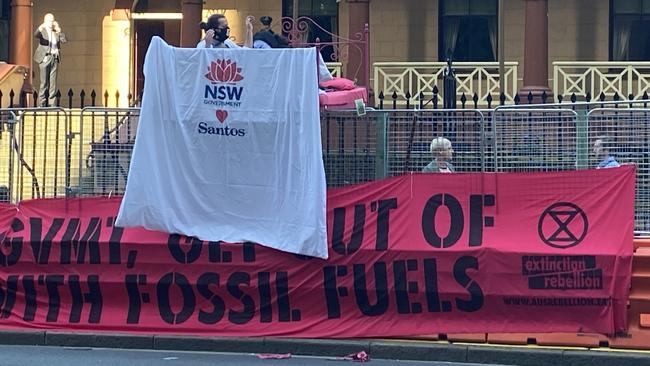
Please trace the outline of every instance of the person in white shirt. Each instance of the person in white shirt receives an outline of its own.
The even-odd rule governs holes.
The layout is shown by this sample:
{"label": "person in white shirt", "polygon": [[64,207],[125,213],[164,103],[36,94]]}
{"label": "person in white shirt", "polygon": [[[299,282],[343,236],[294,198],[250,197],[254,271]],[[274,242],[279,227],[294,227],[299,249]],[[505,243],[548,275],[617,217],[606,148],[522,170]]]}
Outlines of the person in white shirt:
{"label": "person in white shirt", "polygon": [[53,14],[49,13],[44,16],[44,21],[37,29],[34,34],[38,44],[34,54],[34,61],[39,65],[40,77],[39,97],[39,106],[55,106],[55,95],[57,91],[57,86],[58,66],[60,62],[60,49],[62,44],[67,42],[66,38],[59,25],[55,20]]}
{"label": "person in white shirt", "polygon": [[[229,38],[230,35],[227,18],[222,14],[212,14],[207,20],[207,22],[203,22],[199,25],[205,32],[204,38],[197,44],[197,48],[240,48],[240,46],[238,45]],[[253,27],[252,22],[255,18],[250,15],[246,17],[246,33],[244,47],[252,48],[253,43]]]}

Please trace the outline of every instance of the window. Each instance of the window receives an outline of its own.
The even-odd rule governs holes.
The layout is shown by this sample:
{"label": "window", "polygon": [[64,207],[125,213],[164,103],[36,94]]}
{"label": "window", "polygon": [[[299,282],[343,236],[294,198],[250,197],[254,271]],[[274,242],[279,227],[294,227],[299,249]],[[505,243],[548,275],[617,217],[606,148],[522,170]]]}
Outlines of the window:
{"label": "window", "polygon": [[614,61],[643,61],[650,60],[650,0],[611,0],[610,5],[610,59]]}
{"label": "window", "polygon": [[[332,42],[332,38],[331,34],[338,34],[338,4],[337,0],[297,0],[299,17],[304,16],[311,18],[320,27],[310,26],[307,42],[315,42],[317,38],[322,42]],[[283,17],[293,17],[293,8],[294,0],[283,0],[282,4],[282,13]],[[324,47],[321,52],[323,57],[327,62],[332,61],[332,55],[333,51],[331,47]]]}
{"label": "window", "polygon": [[11,0],[2,0],[0,7],[0,61],[8,62],[9,57],[10,37],[10,27],[11,9],[10,4]]}
{"label": "window", "polygon": [[495,61],[497,57],[497,12],[498,0],[441,0],[439,31],[440,36],[439,43],[439,59],[444,62],[449,51],[454,61]]}

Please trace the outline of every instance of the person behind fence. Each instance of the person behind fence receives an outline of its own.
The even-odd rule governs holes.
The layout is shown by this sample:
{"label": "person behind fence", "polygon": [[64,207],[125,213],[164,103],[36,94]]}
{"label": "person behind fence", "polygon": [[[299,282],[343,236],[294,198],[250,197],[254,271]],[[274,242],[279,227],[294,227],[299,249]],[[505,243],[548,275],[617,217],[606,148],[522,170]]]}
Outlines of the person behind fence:
{"label": "person behind fence", "polygon": [[594,142],[593,151],[597,158],[600,162],[595,169],[620,167],[620,165],[615,158],[611,155],[611,151],[612,143],[609,137],[598,137]]}
{"label": "person behind fence", "polygon": [[450,162],[454,151],[450,140],[443,137],[436,137],[431,142],[430,147],[430,151],[433,156],[433,160],[428,165],[422,169],[422,172],[451,173],[455,173],[455,168]]}
{"label": "person behind fence", "polygon": [[259,19],[263,26],[260,30],[253,35],[253,48],[263,49],[274,48],[290,48],[289,41],[288,39],[280,34],[277,34],[271,29],[272,17],[268,16],[263,16]]}
{"label": "person behind fence", "polygon": [[259,49],[282,48],[289,48],[288,40],[286,43],[283,37],[270,31],[266,30],[262,30],[254,34],[253,39],[253,48]]}
{"label": "person behind fence", "polygon": [[[275,33],[269,28],[272,21],[272,18],[268,16],[264,16],[259,19],[263,23],[264,27],[253,36],[253,48],[260,49],[285,48],[292,48],[288,38],[281,35],[282,34]],[[318,52],[318,65],[319,83],[328,81],[334,79],[325,62],[320,52]],[[320,93],[325,93],[321,89]]]}
{"label": "person behind fence", "polygon": [[35,62],[39,65],[40,81],[39,93],[38,94],[40,106],[44,106],[49,105],[54,107],[56,98],[58,69],[61,58],[60,55],[61,44],[66,43],[67,39],[61,29],[60,25],[56,21],[52,13],[45,14],[43,23],[37,28],[34,34],[38,44],[33,57]]}
{"label": "person behind fence", "polygon": [[[205,37],[197,44],[197,48],[239,48],[241,47],[230,39],[230,30],[227,19],[223,14],[212,14],[207,20],[207,22],[200,22],[200,28],[205,31]],[[252,33],[253,27],[252,22],[254,18],[250,15],[246,17],[246,30],[244,46],[245,47],[251,48],[253,44],[253,37]]]}
{"label": "person behind fence", "polygon": [[260,18],[260,22],[261,22],[263,26],[261,30],[262,31],[267,31],[273,34],[274,34],[273,30],[271,29],[271,25],[273,20],[272,17],[268,16],[263,16]]}

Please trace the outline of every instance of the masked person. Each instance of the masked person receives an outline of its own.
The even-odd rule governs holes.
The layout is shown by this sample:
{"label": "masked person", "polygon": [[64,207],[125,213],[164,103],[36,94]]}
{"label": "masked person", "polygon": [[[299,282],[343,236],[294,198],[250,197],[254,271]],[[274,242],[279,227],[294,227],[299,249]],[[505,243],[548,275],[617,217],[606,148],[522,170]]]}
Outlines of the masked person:
{"label": "masked person", "polygon": [[260,19],[261,24],[262,22],[263,28],[260,30],[264,31],[267,31],[273,34],[274,34],[273,30],[271,29],[271,25],[273,20],[272,17],[268,16],[262,16]]}
{"label": "masked person", "polygon": [[[229,38],[230,34],[230,30],[227,19],[223,14],[212,14],[207,20],[207,22],[201,22],[199,27],[205,31],[205,37],[197,44],[197,48],[241,48]],[[244,46],[251,48],[253,44],[253,37],[252,33],[253,27],[252,22],[254,18],[250,15],[246,17],[246,34]]]}

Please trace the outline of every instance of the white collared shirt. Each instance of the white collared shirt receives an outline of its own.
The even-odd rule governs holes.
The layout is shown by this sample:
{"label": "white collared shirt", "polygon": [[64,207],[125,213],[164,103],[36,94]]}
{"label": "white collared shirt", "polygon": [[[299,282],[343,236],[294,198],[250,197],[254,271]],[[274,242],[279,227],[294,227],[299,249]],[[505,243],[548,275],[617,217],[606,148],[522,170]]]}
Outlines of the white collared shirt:
{"label": "white collared shirt", "polygon": [[58,44],[57,40],[55,36],[55,32],[51,28],[47,28],[49,41],[50,43],[50,54],[57,55],[59,54]]}

